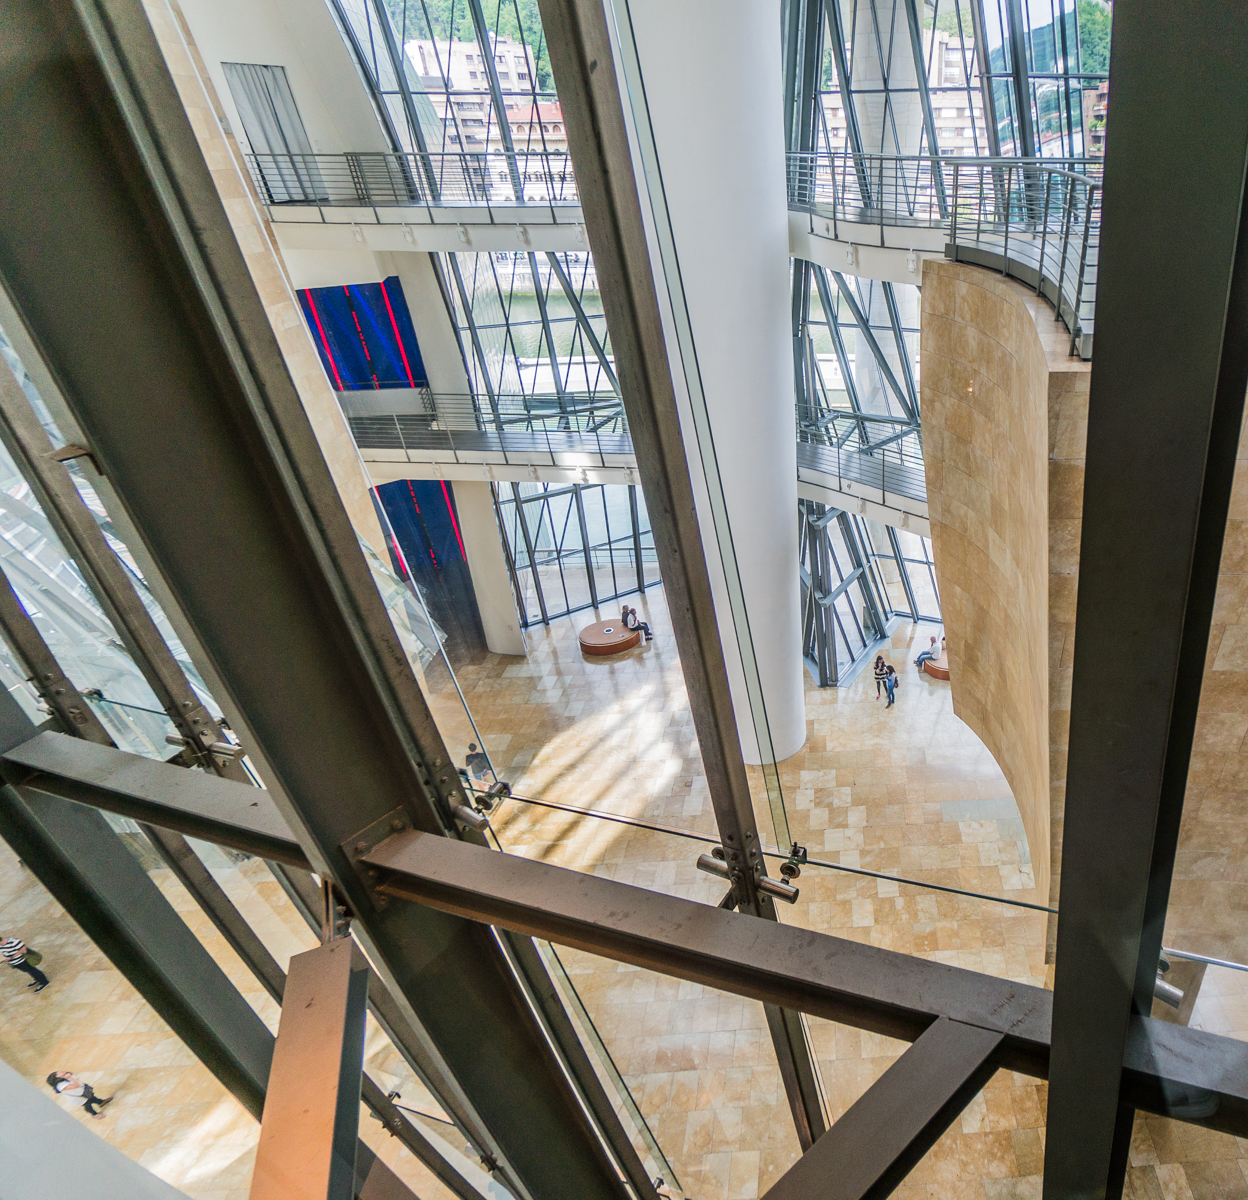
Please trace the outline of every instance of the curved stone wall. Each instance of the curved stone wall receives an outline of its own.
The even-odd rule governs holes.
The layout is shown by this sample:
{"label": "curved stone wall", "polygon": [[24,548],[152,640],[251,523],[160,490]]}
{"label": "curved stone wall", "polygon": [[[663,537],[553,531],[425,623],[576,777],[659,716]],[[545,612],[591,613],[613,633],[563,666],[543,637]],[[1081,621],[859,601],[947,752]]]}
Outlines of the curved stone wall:
{"label": "curved stone wall", "polygon": [[1027,836],[1039,900],[1048,900],[1050,856],[1049,669],[1048,591],[1049,587],[1049,366],[1023,289],[980,268],[927,259],[922,275],[921,390],[929,513],[950,664],[954,712],[974,730],[995,757],[1012,788]]}

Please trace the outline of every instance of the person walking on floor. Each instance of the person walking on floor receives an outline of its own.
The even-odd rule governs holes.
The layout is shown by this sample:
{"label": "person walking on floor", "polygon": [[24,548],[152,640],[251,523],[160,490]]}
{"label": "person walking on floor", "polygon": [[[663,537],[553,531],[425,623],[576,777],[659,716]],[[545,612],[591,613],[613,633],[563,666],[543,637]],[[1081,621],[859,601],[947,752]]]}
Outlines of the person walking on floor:
{"label": "person walking on floor", "polygon": [[914,661],[916,666],[921,670],[924,662],[929,659],[936,660],[940,657],[941,649],[938,643],[937,637],[933,635],[930,639],[930,643],[929,648],[921,652]]}
{"label": "person walking on floor", "polygon": [[881,689],[885,680],[887,669],[883,655],[877,655],[873,669],[874,678],[876,683],[876,699],[880,699]]}
{"label": "person walking on floor", "polygon": [[884,683],[888,696],[888,701],[886,707],[892,707],[895,702],[895,692],[898,680],[895,670],[891,665],[888,665],[885,672]]}
{"label": "person walking on floor", "polygon": [[641,631],[644,635],[646,643],[653,640],[649,625],[639,620],[636,610],[628,606],[623,606],[622,622],[627,629]]}
{"label": "person walking on floor", "polygon": [[[30,976],[33,981],[26,986],[37,992],[41,991],[48,985],[49,981],[45,974],[39,970],[36,964],[40,961],[42,956],[36,956],[37,952],[29,950],[23,941],[16,937],[0,937],[0,956],[11,968],[22,972]],[[30,961],[33,956],[35,961]]]}
{"label": "person walking on floor", "polygon": [[56,1094],[68,1097],[83,1107],[89,1115],[96,1119],[102,1119],[104,1114],[96,1110],[110,1104],[114,1097],[98,1097],[91,1086],[67,1071],[56,1071],[47,1076],[47,1083]]}
{"label": "person walking on floor", "polygon": [[469,774],[473,783],[478,783],[485,778],[490,769],[490,762],[487,754],[479,750],[476,743],[470,743],[468,747],[468,753],[465,760],[465,768]]}

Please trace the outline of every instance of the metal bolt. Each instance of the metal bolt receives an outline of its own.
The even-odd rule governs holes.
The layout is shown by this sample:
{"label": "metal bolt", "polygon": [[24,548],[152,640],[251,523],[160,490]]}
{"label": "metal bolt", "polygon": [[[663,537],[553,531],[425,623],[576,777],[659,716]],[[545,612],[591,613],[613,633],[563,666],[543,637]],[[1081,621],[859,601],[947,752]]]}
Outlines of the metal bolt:
{"label": "metal bolt", "polygon": [[354,847],[355,853],[363,853],[366,849],[366,843],[362,842],[357,842]]}
{"label": "metal bolt", "polygon": [[404,827],[403,822],[397,819],[392,821],[390,827],[391,831],[396,832],[401,831]]}
{"label": "metal bolt", "polygon": [[64,688],[58,688],[54,690],[54,694],[59,696],[64,694]]}

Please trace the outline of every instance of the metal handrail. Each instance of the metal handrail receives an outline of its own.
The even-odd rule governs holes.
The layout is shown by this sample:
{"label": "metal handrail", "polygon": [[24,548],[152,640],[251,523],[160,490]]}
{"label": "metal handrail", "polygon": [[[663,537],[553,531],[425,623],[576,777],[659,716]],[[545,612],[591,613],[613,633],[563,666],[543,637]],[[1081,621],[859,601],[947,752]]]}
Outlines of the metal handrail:
{"label": "metal handrail", "polygon": [[834,222],[836,239],[863,243],[863,226],[874,227],[871,243],[889,244],[884,228],[896,225],[945,231],[947,257],[991,267],[1026,283],[1051,302],[1071,333],[1071,352],[1090,358],[1094,326],[1103,165],[1100,159],[1027,159],[996,157],[854,155],[849,150],[788,155],[789,208],[810,213],[812,233],[815,217]]}
{"label": "metal handrail", "polygon": [[423,153],[357,152],[334,154],[246,154],[248,168],[261,200],[268,206],[363,207],[456,207],[545,205],[579,206],[580,200],[570,157],[563,151],[489,150],[478,152]]}

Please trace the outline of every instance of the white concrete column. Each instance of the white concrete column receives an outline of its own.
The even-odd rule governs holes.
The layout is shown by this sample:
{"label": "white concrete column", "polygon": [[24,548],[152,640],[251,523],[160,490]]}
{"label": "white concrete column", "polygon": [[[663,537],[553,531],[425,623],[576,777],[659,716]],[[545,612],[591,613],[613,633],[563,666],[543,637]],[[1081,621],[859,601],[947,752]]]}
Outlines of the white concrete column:
{"label": "white concrete column", "polygon": [[[801,749],[806,737],[798,587],[794,386],[790,327],[788,224],[783,133],[781,25],[779,5],[747,0],[631,0],[629,4],[666,199],[710,419],[775,754],[781,760]],[[717,564],[721,556],[708,513],[699,511],[746,760],[759,761],[733,624]],[[696,471],[697,451],[687,439]]]}
{"label": "white concrete column", "polygon": [[508,569],[489,483],[462,481],[452,484],[461,534],[488,648],[493,654],[524,655],[528,652],[525,637],[518,618],[511,578]]}

